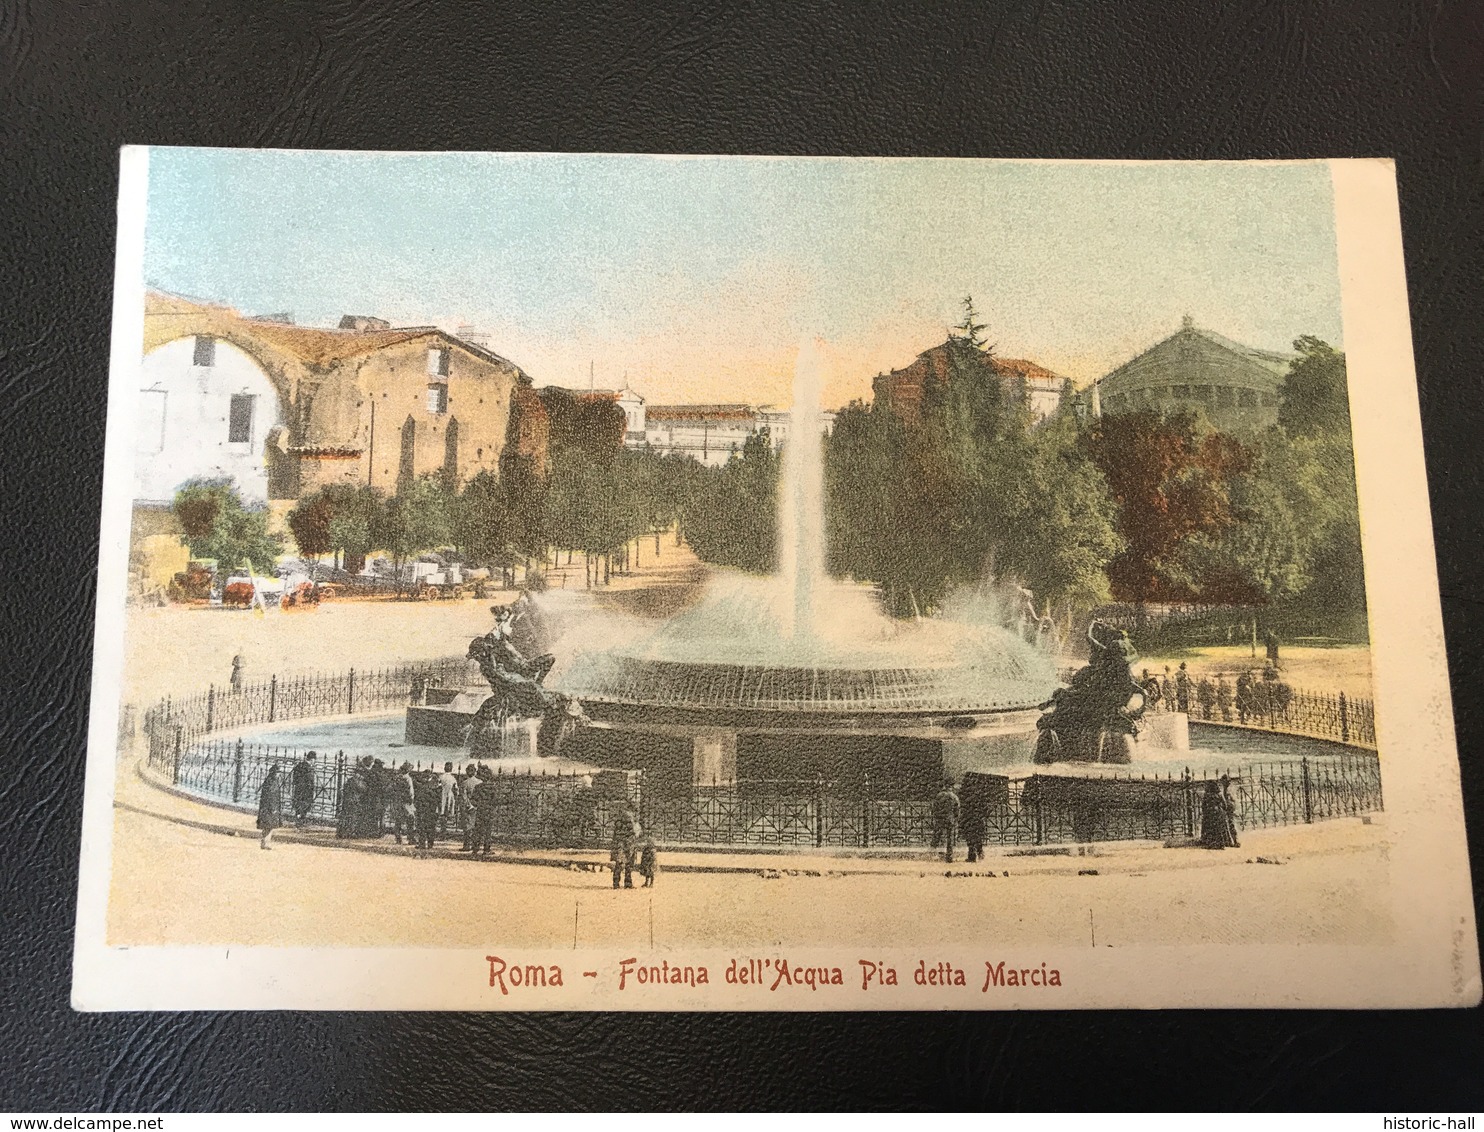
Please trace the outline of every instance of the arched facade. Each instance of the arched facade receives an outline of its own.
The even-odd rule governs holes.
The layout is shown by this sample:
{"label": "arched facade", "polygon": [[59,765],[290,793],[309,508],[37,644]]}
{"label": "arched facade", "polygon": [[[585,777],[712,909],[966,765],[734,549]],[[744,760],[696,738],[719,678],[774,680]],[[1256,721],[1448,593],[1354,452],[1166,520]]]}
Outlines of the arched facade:
{"label": "arched facade", "polygon": [[169,504],[182,483],[196,477],[232,479],[247,504],[262,503],[274,496],[273,473],[281,463],[285,410],[279,390],[255,355],[226,339],[208,335],[191,335],[171,340],[151,350],[142,360],[137,388],[134,429],[135,475],[134,496],[139,502]]}

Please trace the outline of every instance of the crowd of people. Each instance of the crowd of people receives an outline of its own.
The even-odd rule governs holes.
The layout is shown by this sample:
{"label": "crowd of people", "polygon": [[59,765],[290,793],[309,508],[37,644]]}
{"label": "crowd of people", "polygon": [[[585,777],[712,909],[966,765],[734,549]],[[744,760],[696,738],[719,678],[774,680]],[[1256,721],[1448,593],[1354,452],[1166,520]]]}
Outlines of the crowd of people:
{"label": "crowd of people", "polygon": [[[335,836],[342,839],[380,839],[389,831],[398,843],[429,851],[441,840],[461,839],[461,852],[481,857],[492,852],[494,821],[499,799],[494,772],[484,764],[469,763],[460,775],[451,761],[445,762],[441,772],[434,768],[416,769],[408,761],[393,769],[382,760],[368,756],[361,759],[341,787]],[[300,828],[306,824],[314,802],[316,752],[310,750],[289,770],[287,791],[280,765],[271,765],[259,790],[258,828],[261,832],[260,847],[271,850],[274,831],[286,824],[286,810]],[[632,875],[637,868],[645,887],[652,887],[657,870],[655,842],[628,807],[614,819],[610,851],[614,887],[633,887]]]}
{"label": "crowd of people", "polygon": [[1193,681],[1183,661],[1174,674],[1167,665],[1162,676],[1143,668],[1139,682],[1144,691],[1146,712],[1182,712],[1205,720],[1245,724],[1284,715],[1294,697],[1291,687],[1279,678],[1279,671],[1269,663],[1259,674],[1252,670],[1243,670],[1232,683],[1224,673],[1218,673],[1214,680],[1205,676]]}

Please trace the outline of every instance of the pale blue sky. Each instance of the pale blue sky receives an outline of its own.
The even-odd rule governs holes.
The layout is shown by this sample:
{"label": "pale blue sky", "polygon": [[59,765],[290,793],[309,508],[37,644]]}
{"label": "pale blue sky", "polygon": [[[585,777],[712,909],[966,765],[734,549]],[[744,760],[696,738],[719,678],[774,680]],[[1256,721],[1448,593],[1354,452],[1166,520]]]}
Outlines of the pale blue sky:
{"label": "pale blue sky", "polygon": [[1082,382],[1100,375],[1178,327],[1181,315],[1251,345],[1284,350],[1301,333],[1342,344],[1332,194],[1326,165],[1008,163],[925,159],[679,158],[597,155],[363,154],[152,148],[145,273],[149,284],[256,313],[291,311],[301,324],[334,326],[343,313],[375,314],[398,324],[474,324],[493,333],[493,348],[525,367],[539,384],[586,385],[591,361],[600,387],[629,382],[652,401],[726,399],[787,404],[791,355],[805,335],[825,338],[830,404],[868,393],[870,378],[942,340],[971,292],[1001,355],[1028,357]]}

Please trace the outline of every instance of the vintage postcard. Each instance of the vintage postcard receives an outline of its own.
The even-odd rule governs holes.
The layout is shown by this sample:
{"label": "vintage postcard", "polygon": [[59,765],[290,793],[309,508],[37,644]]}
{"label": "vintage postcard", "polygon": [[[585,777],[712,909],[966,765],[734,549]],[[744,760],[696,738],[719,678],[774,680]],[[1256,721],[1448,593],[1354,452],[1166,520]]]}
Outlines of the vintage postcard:
{"label": "vintage postcard", "polygon": [[1182,163],[303,152],[131,147],[123,152],[93,691],[73,989],[76,1008],[837,1009],[1466,1005],[1480,1001],[1479,962],[1424,472],[1393,167],[1385,161]]}

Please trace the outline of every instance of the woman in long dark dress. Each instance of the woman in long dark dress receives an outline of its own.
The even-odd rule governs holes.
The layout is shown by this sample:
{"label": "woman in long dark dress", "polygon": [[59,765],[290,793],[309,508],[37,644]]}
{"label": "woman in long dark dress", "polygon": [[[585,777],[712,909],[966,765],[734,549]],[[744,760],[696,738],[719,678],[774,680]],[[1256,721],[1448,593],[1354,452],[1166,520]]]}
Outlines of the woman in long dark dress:
{"label": "woman in long dark dress", "polygon": [[1224,849],[1235,842],[1231,834],[1230,816],[1216,781],[1212,780],[1207,782],[1201,802],[1201,829],[1200,842],[1201,846],[1210,849]]}
{"label": "woman in long dark dress", "polygon": [[272,848],[271,841],[273,833],[282,823],[283,797],[283,784],[279,766],[275,764],[270,767],[260,790],[257,827],[262,833],[259,847],[266,850]]}

